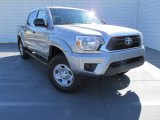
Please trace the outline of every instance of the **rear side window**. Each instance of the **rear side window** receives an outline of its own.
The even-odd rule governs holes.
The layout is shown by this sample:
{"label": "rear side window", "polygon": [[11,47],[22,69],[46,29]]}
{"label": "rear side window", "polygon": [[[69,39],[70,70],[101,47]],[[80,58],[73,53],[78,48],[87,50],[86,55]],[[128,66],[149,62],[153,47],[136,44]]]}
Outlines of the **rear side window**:
{"label": "rear side window", "polygon": [[31,13],[30,13],[27,24],[31,26],[34,26],[34,20],[35,20],[37,16],[37,12],[35,11]]}

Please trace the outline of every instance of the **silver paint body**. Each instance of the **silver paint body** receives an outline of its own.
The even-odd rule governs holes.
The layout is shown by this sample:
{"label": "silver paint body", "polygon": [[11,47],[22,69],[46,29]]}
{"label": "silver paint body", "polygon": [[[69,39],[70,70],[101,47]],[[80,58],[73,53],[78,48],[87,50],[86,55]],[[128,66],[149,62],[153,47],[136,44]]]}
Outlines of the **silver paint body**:
{"label": "silver paint body", "polygon": [[[103,75],[108,68],[111,63],[113,62],[120,61],[144,55],[145,49],[143,45],[139,47],[128,49],[123,50],[109,51],[106,47],[109,41],[112,37],[121,36],[140,35],[142,34],[138,31],[133,29],[122,27],[110,25],[100,25],[92,24],[70,25],[53,25],[51,15],[48,6],[48,8],[42,8],[34,10],[35,11],[41,10],[45,10],[48,16],[47,23],[48,23],[48,27],[47,28],[43,27],[31,27],[26,24],[25,26],[20,26],[18,32],[18,34],[21,38],[24,46],[40,55],[41,56],[47,59],[48,59],[49,53],[49,48],[50,46],[54,46],[62,50],[64,53],[70,65],[70,66],[74,73],[81,73],[89,75],[98,76]],[[84,51],[77,47],[76,42],[76,36],[78,35],[97,36],[101,36],[105,42],[105,44],[101,46],[100,51]],[[87,63],[98,63],[98,65],[94,72],[89,72],[84,70],[84,64]],[[56,9],[63,9],[63,8],[53,7]],[[72,8],[64,8],[66,9],[74,9]]]}

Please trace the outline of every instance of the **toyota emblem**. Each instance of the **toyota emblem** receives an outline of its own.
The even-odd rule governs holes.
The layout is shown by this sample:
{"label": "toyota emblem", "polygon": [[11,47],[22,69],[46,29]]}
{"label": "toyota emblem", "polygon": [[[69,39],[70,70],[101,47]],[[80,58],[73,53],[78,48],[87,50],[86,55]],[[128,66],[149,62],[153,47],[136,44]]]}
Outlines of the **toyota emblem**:
{"label": "toyota emblem", "polygon": [[128,47],[129,46],[131,45],[133,41],[132,42],[132,38],[128,37],[125,39],[125,43]]}

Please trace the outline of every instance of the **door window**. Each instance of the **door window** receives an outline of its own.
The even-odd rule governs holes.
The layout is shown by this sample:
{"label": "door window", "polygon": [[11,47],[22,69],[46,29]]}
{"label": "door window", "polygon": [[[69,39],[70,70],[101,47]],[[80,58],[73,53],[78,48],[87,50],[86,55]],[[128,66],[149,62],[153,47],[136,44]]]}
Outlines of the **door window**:
{"label": "door window", "polygon": [[27,23],[28,25],[33,26],[34,26],[34,20],[35,20],[37,16],[37,12],[35,11],[31,13],[30,13]]}

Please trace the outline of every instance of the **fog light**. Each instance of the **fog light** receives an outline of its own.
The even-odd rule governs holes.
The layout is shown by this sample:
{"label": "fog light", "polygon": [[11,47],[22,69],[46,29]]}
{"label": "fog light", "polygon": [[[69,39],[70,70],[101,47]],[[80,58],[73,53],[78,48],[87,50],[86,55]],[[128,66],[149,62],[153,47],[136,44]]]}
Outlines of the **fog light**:
{"label": "fog light", "polygon": [[91,72],[94,72],[97,66],[97,64],[93,64],[85,63],[84,66],[84,70]]}

